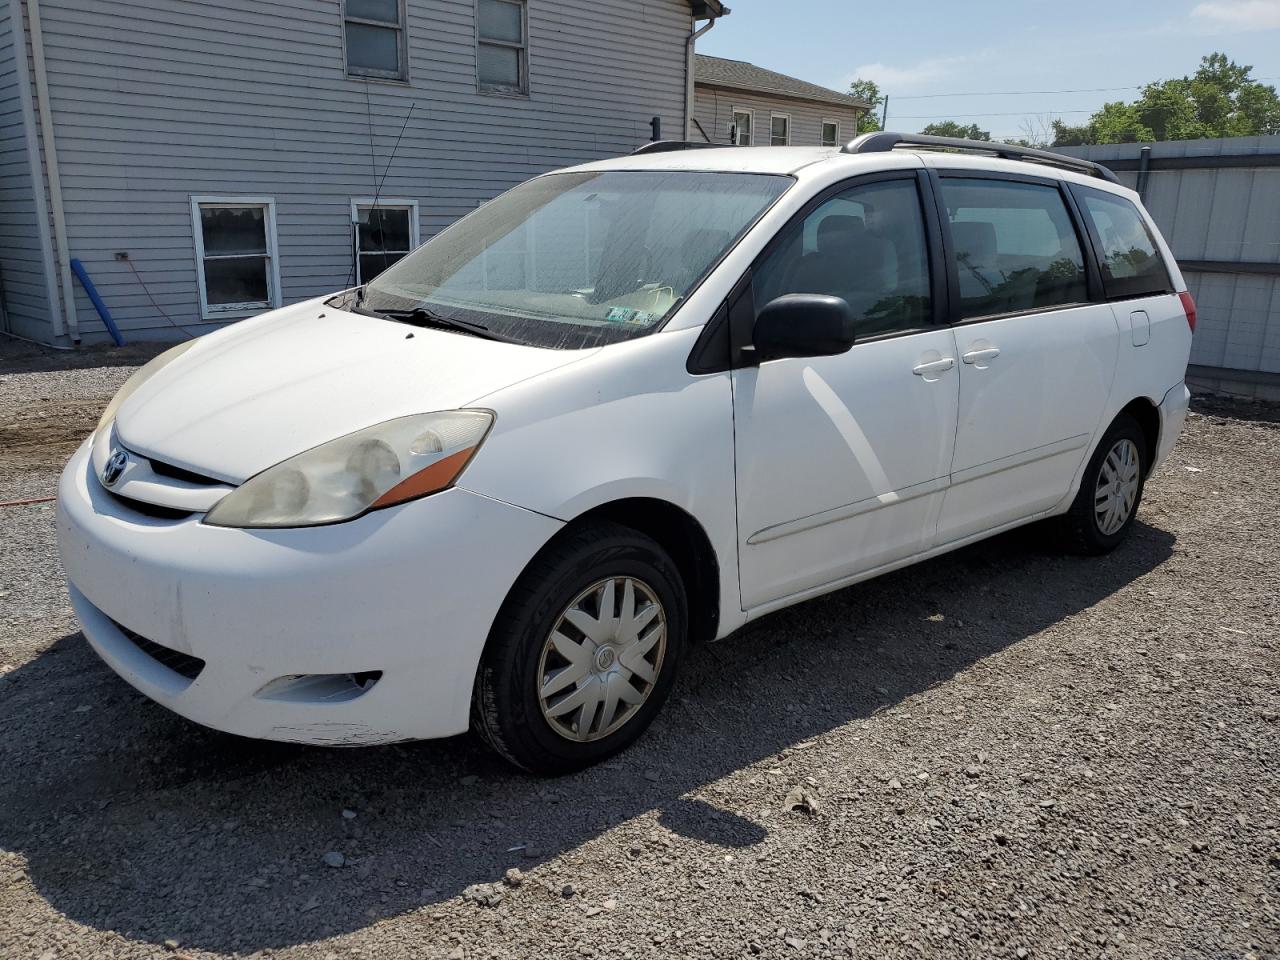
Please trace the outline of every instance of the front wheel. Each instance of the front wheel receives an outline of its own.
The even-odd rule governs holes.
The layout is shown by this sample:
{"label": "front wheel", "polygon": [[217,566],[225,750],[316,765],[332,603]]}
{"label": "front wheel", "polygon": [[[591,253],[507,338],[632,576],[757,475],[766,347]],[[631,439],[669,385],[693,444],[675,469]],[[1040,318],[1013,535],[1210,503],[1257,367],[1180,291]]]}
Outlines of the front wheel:
{"label": "front wheel", "polygon": [[580,527],[538,555],[513,588],[494,625],[481,665],[473,700],[473,727],[492,747],[516,765],[538,774],[561,775],[601,761],[626,748],[645,731],[669,694],[687,639],[687,600],[676,564],[654,540],[623,526],[603,522]]}
{"label": "front wheel", "polygon": [[1132,526],[1142,499],[1149,462],[1146,437],[1137,421],[1126,414],[1116,419],[1099,444],[1085,471],[1077,497],[1063,520],[1068,546],[1076,552],[1095,555],[1111,552],[1124,540]]}

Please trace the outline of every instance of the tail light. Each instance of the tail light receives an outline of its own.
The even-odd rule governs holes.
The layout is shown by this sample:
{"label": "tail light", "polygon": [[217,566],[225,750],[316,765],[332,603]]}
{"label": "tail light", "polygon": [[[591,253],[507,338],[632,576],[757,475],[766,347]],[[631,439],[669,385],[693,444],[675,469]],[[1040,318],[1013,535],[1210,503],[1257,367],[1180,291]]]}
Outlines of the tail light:
{"label": "tail light", "polygon": [[1188,291],[1183,291],[1179,296],[1185,312],[1187,321],[1191,331],[1195,332],[1197,321],[1197,307],[1193,295]]}

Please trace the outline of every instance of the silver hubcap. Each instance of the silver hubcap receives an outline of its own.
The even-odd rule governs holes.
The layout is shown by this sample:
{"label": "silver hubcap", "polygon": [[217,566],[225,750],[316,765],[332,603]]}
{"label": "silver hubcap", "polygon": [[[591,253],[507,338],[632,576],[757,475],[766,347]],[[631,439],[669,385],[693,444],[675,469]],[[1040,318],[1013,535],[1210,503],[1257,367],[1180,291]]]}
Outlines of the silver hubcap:
{"label": "silver hubcap", "polygon": [[1103,535],[1110,536],[1118,532],[1128,520],[1133,510],[1140,484],[1140,457],[1136,446],[1130,439],[1121,439],[1113,446],[1104,461],[1098,479],[1095,494],[1095,515],[1098,528]]}
{"label": "silver hubcap", "polygon": [[616,732],[631,719],[651,695],[661,670],[666,644],[666,613],[653,590],[642,581],[627,577],[602,579],[582,592],[560,615],[543,648],[538,671],[539,699],[543,715],[554,731],[568,739],[581,742],[597,740]]}

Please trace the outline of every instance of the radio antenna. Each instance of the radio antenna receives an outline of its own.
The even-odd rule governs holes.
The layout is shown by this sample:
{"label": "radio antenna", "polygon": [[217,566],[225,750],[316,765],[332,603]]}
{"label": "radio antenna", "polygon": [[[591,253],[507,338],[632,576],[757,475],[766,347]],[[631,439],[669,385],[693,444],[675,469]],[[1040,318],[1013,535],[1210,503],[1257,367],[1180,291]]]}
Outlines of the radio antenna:
{"label": "radio antenna", "polygon": [[[416,101],[411,103],[380,180],[375,186],[375,191],[370,216],[376,215],[383,186],[393,164],[410,119],[416,106]],[[358,253],[358,235],[359,225],[357,212],[357,221],[353,224],[352,261],[346,288],[350,288],[355,277]],[[380,246],[385,252],[385,237],[383,230],[381,217],[379,215],[377,228]],[[362,292],[357,294],[358,300],[363,298]]]}

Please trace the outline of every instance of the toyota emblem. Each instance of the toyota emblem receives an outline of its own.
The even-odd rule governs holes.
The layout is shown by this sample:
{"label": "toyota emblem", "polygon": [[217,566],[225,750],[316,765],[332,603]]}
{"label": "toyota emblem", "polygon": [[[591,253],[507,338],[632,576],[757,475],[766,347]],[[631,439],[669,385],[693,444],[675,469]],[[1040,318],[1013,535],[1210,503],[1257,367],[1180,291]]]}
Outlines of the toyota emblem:
{"label": "toyota emblem", "polygon": [[101,480],[104,486],[111,487],[119,480],[129,463],[129,457],[127,452],[123,450],[117,450],[112,453],[102,471]]}

